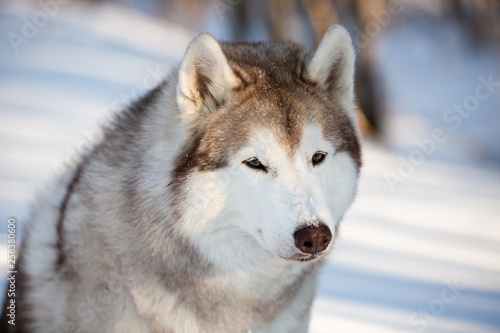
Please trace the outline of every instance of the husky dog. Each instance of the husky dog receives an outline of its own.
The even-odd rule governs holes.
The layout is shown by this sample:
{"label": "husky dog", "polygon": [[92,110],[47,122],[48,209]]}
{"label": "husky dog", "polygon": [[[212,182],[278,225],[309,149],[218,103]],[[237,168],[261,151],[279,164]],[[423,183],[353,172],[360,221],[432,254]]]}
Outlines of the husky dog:
{"label": "husky dog", "polygon": [[314,54],[302,46],[291,42],[219,43],[209,33],[202,33],[192,41],[180,66],[164,82],[118,115],[113,127],[107,129],[103,139],[38,200],[25,236],[18,269],[17,325],[6,324],[9,317],[3,316],[4,328],[11,332],[118,332],[210,333],[307,332],[319,267],[333,245],[341,219],[354,198],[361,161],[360,146],[352,103],[354,55],[351,39],[344,28],[334,25],[328,31]]}

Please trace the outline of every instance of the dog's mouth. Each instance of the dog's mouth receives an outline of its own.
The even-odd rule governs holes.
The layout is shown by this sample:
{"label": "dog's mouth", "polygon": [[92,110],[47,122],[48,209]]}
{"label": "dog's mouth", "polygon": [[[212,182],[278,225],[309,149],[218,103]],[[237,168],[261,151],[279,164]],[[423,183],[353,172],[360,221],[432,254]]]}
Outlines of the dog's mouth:
{"label": "dog's mouth", "polygon": [[318,256],[314,255],[311,256],[307,258],[304,258],[296,259],[297,261],[304,262],[309,262],[314,260],[318,258]]}
{"label": "dog's mouth", "polygon": [[298,254],[288,258],[282,257],[284,259],[290,261],[294,261],[303,262],[303,263],[316,261],[317,259],[322,258],[324,254],[326,251],[318,253],[309,255],[302,254]]}

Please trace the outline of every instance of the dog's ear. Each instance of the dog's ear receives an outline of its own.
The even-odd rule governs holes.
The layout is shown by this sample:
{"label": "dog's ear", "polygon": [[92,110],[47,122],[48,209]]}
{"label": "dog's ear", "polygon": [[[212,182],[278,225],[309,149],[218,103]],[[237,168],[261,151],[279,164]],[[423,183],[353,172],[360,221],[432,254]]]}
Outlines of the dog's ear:
{"label": "dog's ear", "polygon": [[195,38],[189,45],[179,71],[177,90],[177,100],[180,110],[181,116],[188,126],[196,123],[212,112],[229,98],[232,91],[238,84],[238,80],[231,69],[225,56],[219,44],[211,34],[207,33],[202,33]]}
{"label": "dog's ear", "polygon": [[308,64],[307,69],[308,74],[311,79],[316,82],[328,92],[333,100],[337,101],[342,106],[348,110],[352,110],[353,104],[353,85],[354,65],[355,55],[351,39],[346,29],[339,25],[335,25],[330,27],[325,34],[312,58]]}

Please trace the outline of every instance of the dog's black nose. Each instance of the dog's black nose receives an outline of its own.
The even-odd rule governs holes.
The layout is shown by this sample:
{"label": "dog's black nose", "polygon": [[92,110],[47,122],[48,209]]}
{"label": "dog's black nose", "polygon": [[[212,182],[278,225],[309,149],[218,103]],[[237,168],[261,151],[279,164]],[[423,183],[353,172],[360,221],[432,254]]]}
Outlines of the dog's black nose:
{"label": "dog's black nose", "polygon": [[295,244],[298,249],[305,253],[311,254],[315,254],[324,251],[328,246],[332,239],[332,234],[329,228],[325,224],[321,224],[318,226],[306,226],[299,229],[295,231],[294,236]]}

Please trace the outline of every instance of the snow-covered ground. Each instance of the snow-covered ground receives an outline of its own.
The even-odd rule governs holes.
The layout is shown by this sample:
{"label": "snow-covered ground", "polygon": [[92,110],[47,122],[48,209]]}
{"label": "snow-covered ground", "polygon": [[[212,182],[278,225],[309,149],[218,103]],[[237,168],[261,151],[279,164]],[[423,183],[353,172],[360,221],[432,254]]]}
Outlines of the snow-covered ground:
{"label": "snow-covered ground", "polygon": [[[436,154],[426,155],[411,171],[403,169],[401,159],[408,161],[417,147],[411,144],[398,152],[366,140],[364,162],[358,198],[343,223],[342,236],[322,273],[311,325],[311,333],[354,332],[500,332],[500,175],[499,170],[441,158]],[[99,134],[98,126],[108,114],[150,87],[179,61],[194,32],[114,7],[91,8],[61,5],[56,14],[31,32],[25,43],[19,44],[17,54],[9,42],[8,33],[23,35],[24,18],[41,20],[40,7],[10,2],[1,6],[0,27],[0,136],[2,161],[0,165],[0,217],[3,221],[0,256],[6,258],[7,217],[14,216],[21,224],[26,221],[29,201],[75,154],[85,149]],[[389,172],[402,178],[391,187],[386,178]],[[418,139],[430,138],[434,125],[422,131]],[[474,92],[474,84],[458,96],[460,101]],[[500,96],[498,89],[487,102],[491,104]],[[452,102],[439,101],[442,113]],[[425,107],[425,103],[415,106],[410,99],[403,101],[414,108]],[[445,128],[445,134],[453,137],[458,132]],[[388,86],[398,90],[397,82],[389,80]],[[6,270],[5,259],[0,269],[3,275]]]}

